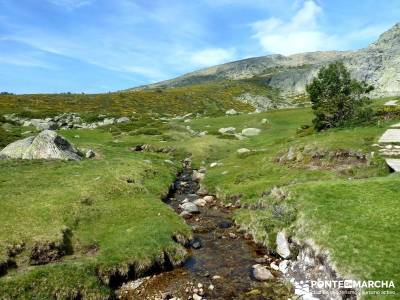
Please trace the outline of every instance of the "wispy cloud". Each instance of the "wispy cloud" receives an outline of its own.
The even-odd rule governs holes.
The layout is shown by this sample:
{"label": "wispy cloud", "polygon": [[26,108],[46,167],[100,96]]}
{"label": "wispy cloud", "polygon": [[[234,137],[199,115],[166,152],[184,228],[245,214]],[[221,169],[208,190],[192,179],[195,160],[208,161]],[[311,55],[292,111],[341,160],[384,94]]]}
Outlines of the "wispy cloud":
{"label": "wispy cloud", "polygon": [[231,48],[232,49],[214,48],[208,48],[210,49],[206,49],[199,51],[197,51],[192,54],[191,53],[190,59],[193,65],[196,65],[204,67],[205,66],[210,66],[220,64],[225,62],[232,61],[235,57],[235,53],[236,53],[235,49]]}

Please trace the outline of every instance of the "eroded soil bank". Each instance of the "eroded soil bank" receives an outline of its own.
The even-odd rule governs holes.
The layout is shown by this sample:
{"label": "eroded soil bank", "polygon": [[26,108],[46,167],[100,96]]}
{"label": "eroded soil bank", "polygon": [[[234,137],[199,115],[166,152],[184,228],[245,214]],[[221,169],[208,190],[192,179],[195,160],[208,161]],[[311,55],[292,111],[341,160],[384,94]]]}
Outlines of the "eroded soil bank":
{"label": "eroded soil bank", "polygon": [[[179,175],[170,194],[165,201],[178,213],[184,216],[187,222],[193,229],[194,239],[185,243],[190,255],[181,268],[129,282],[121,287],[117,294],[120,299],[257,299],[288,299],[292,294],[291,287],[287,285],[278,272],[270,269],[272,276],[266,280],[258,280],[254,277],[253,266],[257,264],[268,265],[278,259],[267,254],[267,249],[255,244],[248,235],[240,230],[231,219],[235,207],[227,207],[210,195],[206,198],[207,192],[199,184],[189,164]],[[198,213],[186,213],[181,214],[183,203],[197,203]],[[207,199],[207,202],[197,201],[199,199]],[[199,175],[206,170],[199,170]]]}

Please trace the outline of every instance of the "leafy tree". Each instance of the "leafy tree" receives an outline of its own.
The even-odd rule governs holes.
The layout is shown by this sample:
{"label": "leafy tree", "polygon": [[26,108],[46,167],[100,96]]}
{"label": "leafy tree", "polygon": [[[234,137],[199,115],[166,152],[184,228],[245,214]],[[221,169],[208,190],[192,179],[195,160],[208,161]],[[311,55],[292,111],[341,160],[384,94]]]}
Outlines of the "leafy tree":
{"label": "leafy tree", "polygon": [[367,95],[374,88],[368,85],[363,81],[359,81],[352,79],[349,72],[342,62],[336,62],[321,68],[317,76],[305,89],[309,95],[315,115],[313,122],[315,129],[320,130],[337,127],[341,127],[366,121],[372,116],[372,110],[369,106],[370,100]]}

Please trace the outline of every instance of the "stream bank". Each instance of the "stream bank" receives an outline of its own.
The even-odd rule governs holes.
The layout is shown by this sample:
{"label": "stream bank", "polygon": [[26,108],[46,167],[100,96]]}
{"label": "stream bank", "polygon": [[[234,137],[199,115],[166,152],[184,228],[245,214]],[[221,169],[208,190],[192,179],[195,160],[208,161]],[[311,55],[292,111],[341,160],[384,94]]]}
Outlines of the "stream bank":
{"label": "stream bank", "polygon": [[268,268],[272,262],[278,265],[281,259],[268,255],[268,249],[253,242],[251,236],[246,233],[233,223],[232,216],[233,212],[236,208],[232,206],[226,206],[200,186],[200,182],[205,175],[206,169],[192,170],[190,160],[185,160],[184,169],[178,176],[165,202],[186,220],[187,224],[192,227],[194,238],[190,241],[185,243],[189,256],[181,267],[165,272],[126,283],[117,291],[118,299],[222,299],[289,299],[293,293],[292,288],[281,275],[280,271]]}

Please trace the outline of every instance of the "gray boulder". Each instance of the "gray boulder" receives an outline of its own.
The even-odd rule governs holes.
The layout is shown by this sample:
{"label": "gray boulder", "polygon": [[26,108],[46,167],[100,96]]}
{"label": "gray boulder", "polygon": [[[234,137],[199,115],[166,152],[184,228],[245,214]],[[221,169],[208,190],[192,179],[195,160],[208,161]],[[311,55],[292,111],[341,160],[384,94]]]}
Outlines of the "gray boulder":
{"label": "gray boulder", "polygon": [[260,129],[256,128],[246,128],[242,130],[242,135],[247,136],[254,136],[258,135],[261,131]]}
{"label": "gray boulder", "polygon": [[8,158],[18,159],[22,159],[24,154],[28,148],[29,148],[33,141],[35,137],[33,136],[20,140],[18,140],[6,146],[0,153],[0,155],[2,155]]}
{"label": "gray boulder", "polygon": [[197,205],[193,203],[189,202],[182,204],[181,207],[183,210],[189,213],[194,214],[199,213],[199,209]]}
{"label": "gray boulder", "polygon": [[272,274],[266,267],[259,264],[255,264],[257,265],[253,265],[252,269],[253,267],[252,273],[255,279],[259,281],[265,281],[273,279],[274,277]]}
{"label": "gray boulder", "polygon": [[78,152],[73,145],[72,145],[64,138],[53,131],[45,130],[35,137],[31,137],[11,143],[0,152],[0,155],[4,155],[13,159],[48,159],[71,160],[81,160],[81,156],[79,156]]}

